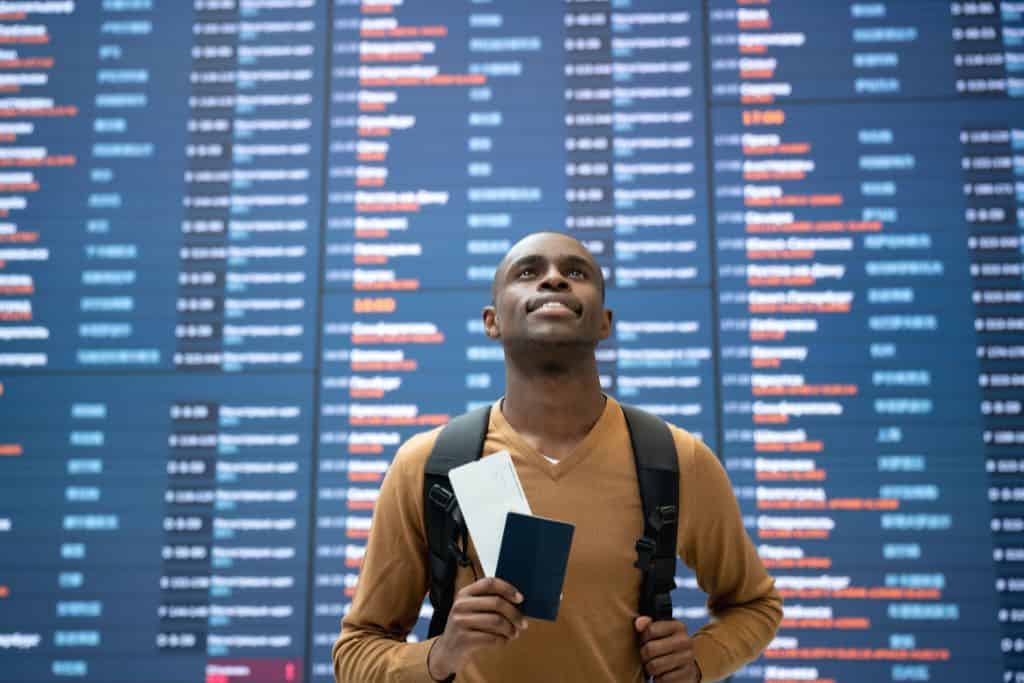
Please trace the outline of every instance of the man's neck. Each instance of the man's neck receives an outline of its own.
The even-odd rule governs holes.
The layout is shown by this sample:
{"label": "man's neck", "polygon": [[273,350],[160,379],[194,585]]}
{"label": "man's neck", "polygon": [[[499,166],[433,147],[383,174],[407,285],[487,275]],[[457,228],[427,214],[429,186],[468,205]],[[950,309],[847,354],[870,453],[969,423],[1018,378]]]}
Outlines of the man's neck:
{"label": "man's neck", "polygon": [[508,423],[534,447],[543,454],[558,458],[568,455],[587,434],[603,413],[606,400],[601,388],[595,360],[592,352],[584,352],[584,357],[571,363],[539,362],[534,358],[519,363],[506,354],[506,393],[502,405],[502,411]]}

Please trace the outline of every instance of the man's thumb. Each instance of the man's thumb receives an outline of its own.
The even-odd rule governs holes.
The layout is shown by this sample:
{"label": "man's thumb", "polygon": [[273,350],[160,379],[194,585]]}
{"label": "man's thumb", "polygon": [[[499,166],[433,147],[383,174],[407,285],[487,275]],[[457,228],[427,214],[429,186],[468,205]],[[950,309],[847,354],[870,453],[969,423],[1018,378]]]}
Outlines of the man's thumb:
{"label": "man's thumb", "polygon": [[652,619],[647,616],[640,616],[635,619],[634,624],[635,628],[637,632],[641,633],[646,630],[648,626],[652,623]]}

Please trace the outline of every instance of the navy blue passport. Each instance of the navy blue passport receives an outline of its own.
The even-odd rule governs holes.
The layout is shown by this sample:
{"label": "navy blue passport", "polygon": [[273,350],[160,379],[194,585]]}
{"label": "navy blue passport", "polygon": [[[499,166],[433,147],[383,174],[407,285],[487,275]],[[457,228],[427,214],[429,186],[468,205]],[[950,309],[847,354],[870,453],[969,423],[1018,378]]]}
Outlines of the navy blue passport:
{"label": "navy blue passport", "polygon": [[525,616],[552,621],[556,620],[561,600],[562,590],[574,528],[572,524],[529,515],[509,512],[506,519],[495,575],[515,586],[525,598],[518,608]]}

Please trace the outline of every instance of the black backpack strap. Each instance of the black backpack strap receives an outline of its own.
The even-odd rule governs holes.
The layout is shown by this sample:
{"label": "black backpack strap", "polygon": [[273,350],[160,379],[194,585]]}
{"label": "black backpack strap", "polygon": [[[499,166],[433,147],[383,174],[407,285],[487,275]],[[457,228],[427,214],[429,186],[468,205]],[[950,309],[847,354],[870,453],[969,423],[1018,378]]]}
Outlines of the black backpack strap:
{"label": "black backpack strap", "polygon": [[677,453],[672,433],[664,420],[631,406],[622,405],[630,435],[635,461],[644,516],[644,534],[636,543],[638,558],[635,566],[642,571],[639,614],[651,617],[655,621],[672,619],[671,592],[675,587],[676,549],[678,522],[679,476]]}
{"label": "black backpack strap", "polygon": [[468,533],[447,474],[452,469],[481,457],[488,428],[490,409],[489,404],[453,419],[441,431],[427,460],[424,472],[424,518],[429,551],[430,600],[434,610],[429,629],[429,637],[440,635],[444,631],[453,602],[457,565],[470,566],[467,554]]}

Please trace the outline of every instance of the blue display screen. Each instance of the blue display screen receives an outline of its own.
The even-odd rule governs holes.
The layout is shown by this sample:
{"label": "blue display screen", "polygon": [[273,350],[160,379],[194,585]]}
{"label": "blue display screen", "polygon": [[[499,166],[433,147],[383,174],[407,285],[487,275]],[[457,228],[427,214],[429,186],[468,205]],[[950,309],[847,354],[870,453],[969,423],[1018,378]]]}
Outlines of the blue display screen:
{"label": "blue display screen", "polygon": [[[482,333],[495,264],[521,236],[539,230],[567,231],[591,248],[605,272],[615,332],[597,351],[603,389],[700,436],[724,461],[750,534],[787,604],[783,626],[763,657],[736,673],[736,681],[1024,681],[1024,19],[1024,2],[759,0],[39,0],[0,2],[0,681],[323,683],[333,680],[329,651],[352,599],[379,484],[400,442],[504,392],[503,349]],[[709,618],[695,576],[680,564],[675,614],[694,629]],[[424,637],[430,612],[426,605],[412,638]]]}

